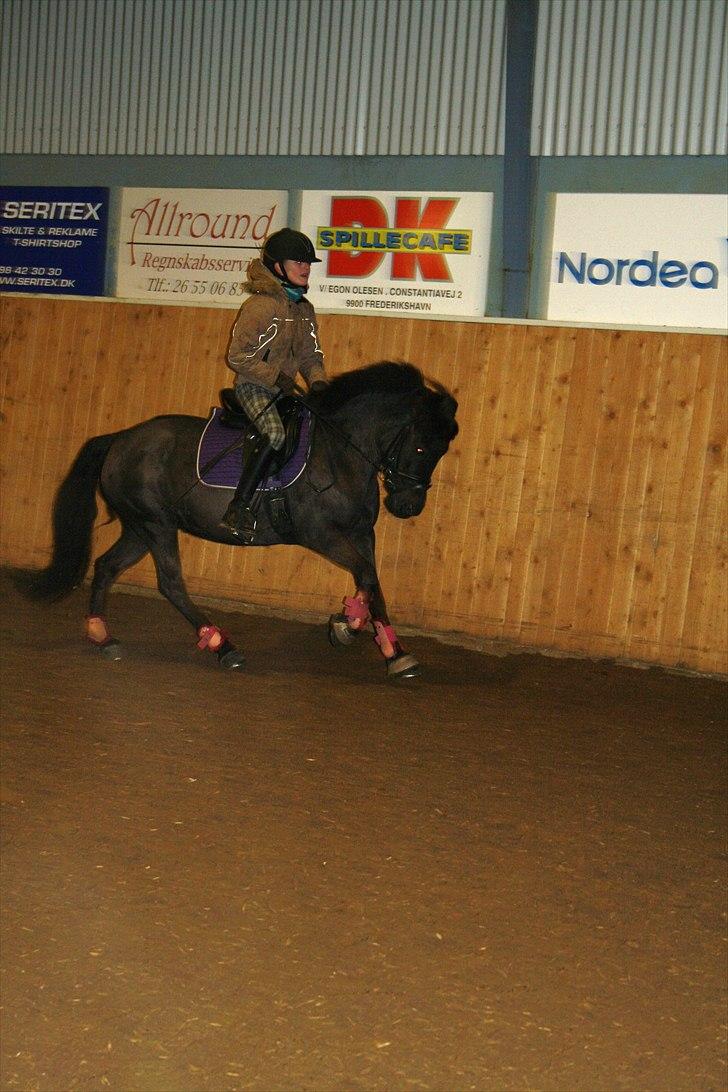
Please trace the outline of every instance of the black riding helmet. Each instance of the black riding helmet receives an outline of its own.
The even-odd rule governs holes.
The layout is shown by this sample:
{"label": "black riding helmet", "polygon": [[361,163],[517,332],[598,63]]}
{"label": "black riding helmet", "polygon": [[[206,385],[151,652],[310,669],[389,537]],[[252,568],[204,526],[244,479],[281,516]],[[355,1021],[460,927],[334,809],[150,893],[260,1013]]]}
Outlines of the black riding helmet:
{"label": "black riding helmet", "polygon": [[282,264],[285,260],[313,263],[322,261],[316,255],[312,241],[304,233],[288,228],[284,228],[272,234],[265,242],[262,251],[262,260],[265,266],[280,280],[286,281],[285,277],[281,277],[275,270],[275,263]]}

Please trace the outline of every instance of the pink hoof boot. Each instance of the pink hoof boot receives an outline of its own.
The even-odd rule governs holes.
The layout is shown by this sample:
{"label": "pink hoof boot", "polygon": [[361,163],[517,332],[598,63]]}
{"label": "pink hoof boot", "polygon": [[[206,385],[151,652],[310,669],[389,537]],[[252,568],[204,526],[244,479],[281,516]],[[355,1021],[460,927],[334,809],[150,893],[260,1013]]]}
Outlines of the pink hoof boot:
{"label": "pink hoof boot", "polygon": [[200,649],[208,649],[214,652],[218,651],[226,638],[224,633],[216,626],[212,625],[203,625],[198,630],[198,638],[197,647]]}
{"label": "pink hoof boot", "polygon": [[345,617],[351,629],[355,631],[362,630],[370,618],[370,612],[368,603],[363,593],[351,598],[344,598],[343,602]]}
{"label": "pink hoof boot", "polygon": [[199,628],[197,647],[201,649],[206,649],[215,653],[220,666],[228,670],[242,670],[245,665],[245,658],[242,653],[231,644],[226,633],[213,625],[204,625]]}
{"label": "pink hoof boot", "polygon": [[86,637],[101,653],[106,658],[112,660],[121,660],[121,647],[118,641],[111,637],[104,619],[99,616],[87,616],[85,623]]}
{"label": "pink hoof boot", "polygon": [[381,621],[375,621],[374,626],[376,633],[375,640],[387,662],[387,676],[391,679],[401,679],[415,677],[420,674],[419,664],[415,657],[404,652],[399,642],[393,627],[384,625]]}

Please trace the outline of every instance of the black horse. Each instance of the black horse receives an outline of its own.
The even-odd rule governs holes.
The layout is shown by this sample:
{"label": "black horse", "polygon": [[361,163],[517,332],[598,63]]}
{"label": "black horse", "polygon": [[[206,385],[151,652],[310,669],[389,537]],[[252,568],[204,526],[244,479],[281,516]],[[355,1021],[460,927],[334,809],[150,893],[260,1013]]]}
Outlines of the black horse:
{"label": "black horse", "polygon": [[[424,507],[432,473],[457,432],[455,399],[439,384],[428,383],[412,364],[381,362],[339,376],[321,393],[306,398],[313,416],[309,455],[304,471],[286,491],[286,526],[282,531],[267,503],[260,503],[255,545],[295,543],[318,553],[352,573],[355,595],[344,600],[344,613],[331,616],[329,631],[332,643],[347,644],[370,623],[391,677],[407,677],[418,673],[417,661],[403,650],[389,621],[375,566],[374,527],[379,511],[378,475],[382,473],[387,510],[401,519],[418,515]],[[245,659],[227,638],[189,598],[182,577],[178,545],[179,529],[205,540],[241,545],[220,523],[231,491],[205,487],[197,477],[197,449],[206,420],[189,416],[159,416],[128,429],[90,439],[82,447],[56,496],[53,515],[54,543],[49,567],[32,575],[31,594],[48,600],[61,598],[82,582],[90,563],[97,487],[122,527],[116,543],[95,561],[86,634],[110,658],[120,657],[120,643],[110,636],[104,617],[107,592],[119,575],[151,551],[160,591],[196,629],[199,647],[214,651],[223,667],[241,668]]]}

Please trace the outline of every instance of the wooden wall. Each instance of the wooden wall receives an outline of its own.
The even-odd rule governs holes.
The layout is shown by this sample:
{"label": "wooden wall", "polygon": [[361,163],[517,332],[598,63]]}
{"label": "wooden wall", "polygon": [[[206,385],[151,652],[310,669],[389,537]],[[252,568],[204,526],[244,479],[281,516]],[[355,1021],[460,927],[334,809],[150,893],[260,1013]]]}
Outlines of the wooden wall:
{"label": "wooden wall", "polygon": [[[451,388],[459,399],[460,436],[437,472],[427,507],[419,519],[403,523],[383,512],[377,529],[380,572],[395,624],[482,643],[502,640],[517,645],[726,673],[726,340],[715,336],[338,315],[321,316],[322,339],[332,373],[383,358],[410,360]],[[6,296],[1,299],[3,349],[2,387],[3,437],[0,559],[5,563],[40,566],[47,561],[50,541],[49,511],[54,491],[80,444],[91,435],[111,431],[164,411],[204,414],[229,376],[223,358],[234,311]],[[238,549],[184,539],[185,576],[193,593],[327,616],[350,590],[346,575],[298,548]],[[147,559],[125,577],[132,584],[154,586],[153,568]],[[113,526],[99,527],[97,553],[114,540]]]}

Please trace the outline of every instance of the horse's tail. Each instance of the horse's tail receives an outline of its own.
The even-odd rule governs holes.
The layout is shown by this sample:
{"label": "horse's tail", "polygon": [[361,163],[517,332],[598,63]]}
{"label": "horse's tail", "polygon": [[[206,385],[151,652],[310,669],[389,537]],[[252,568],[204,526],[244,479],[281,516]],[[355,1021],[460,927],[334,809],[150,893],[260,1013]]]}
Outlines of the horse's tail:
{"label": "horse's tail", "polygon": [[96,493],[103,464],[114,441],[120,434],[116,433],[93,437],[83,445],[64,480],[59,487],[53,504],[53,545],[50,563],[44,570],[25,574],[20,583],[22,590],[32,598],[51,601],[63,598],[83,581],[91,559],[92,533],[97,512]]}

